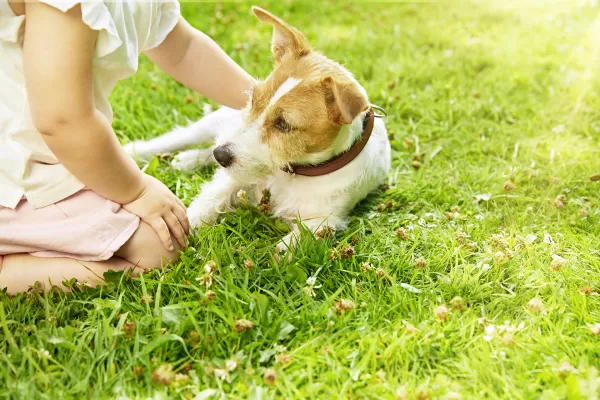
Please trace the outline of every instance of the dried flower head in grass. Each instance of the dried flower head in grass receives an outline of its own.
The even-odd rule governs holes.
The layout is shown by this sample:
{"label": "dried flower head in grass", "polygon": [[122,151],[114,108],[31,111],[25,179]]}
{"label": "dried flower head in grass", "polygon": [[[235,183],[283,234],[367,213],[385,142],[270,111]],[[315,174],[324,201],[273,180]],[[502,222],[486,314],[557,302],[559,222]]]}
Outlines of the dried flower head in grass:
{"label": "dried flower head in grass", "polygon": [[199,344],[201,340],[201,335],[196,331],[194,330],[190,332],[188,336],[188,340],[192,346],[195,346]]}
{"label": "dried flower head in grass", "polygon": [[508,181],[504,183],[503,187],[504,191],[511,191],[515,190],[517,186],[511,181]]}
{"label": "dried flower head in grass", "polygon": [[316,238],[319,239],[323,239],[330,238],[334,235],[335,231],[332,227],[325,225],[319,230],[315,233]]}
{"label": "dried flower head in grass", "polygon": [[355,250],[353,246],[349,245],[343,245],[340,249],[340,254],[343,258],[347,258],[348,259],[353,257],[355,253]]}
{"label": "dried flower head in grass", "polygon": [[267,204],[259,204],[258,207],[259,212],[264,213],[268,213],[271,209],[271,204],[269,203],[265,203]]}
{"label": "dried flower head in grass", "polygon": [[417,328],[412,324],[408,322],[405,323],[404,331],[406,335],[410,335],[414,334],[417,330]]}
{"label": "dried flower head in grass", "polygon": [[458,296],[456,296],[451,300],[450,304],[451,302],[452,309],[461,311],[465,309],[465,303],[462,297]]}
{"label": "dried flower head in grass", "polygon": [[409,138],[405,138],[403,142],[403,143],[406,148],[411,148],[414,144],[415,143],[413,139]]}
{"label": "dried flower head in grass", "polygon": [[455,217],[455,213],[449,212],[444,212],[444,216],[448,221],[449,219],[449,221],[454,219]]}
{"label": "dried flower head in grass", "polygon": [[214,376],[219,379],[229,381],[229,372],[227,369],[221,368],[215,368],[213,371]]}
{"label": "dried flower head in grass", "polygon": [[492,234],[490,238],[491,244],[493,247],[498,248],[502,250],[504,250],[508,248],[508,241],[504,236],[503,234]]}
{"label": "dried flower head in grass", "polygon": [[592,334],[593,334],[596,336],[600,335],[600,323],[597,323],[593,324],[588,324],[588,326]]}
{"label": "dried flower head in grass", "polygon": [[559,379],[563,380],[572,374],[577,374],[578,370],[567,361],[565,361],[556,368],[556,374],[559,378]]}
{"label": "dried flower head in grass", "polygon": [[455,239],[458,244],[462,245],[466,245],[467,243],[468,235],[464,232],[460,231],[455,233]]}
{"label": "dried flower head in grass", "polygon": [[514,258],[514,252],[512,250],[506,249],[505,251],[505,255],[506,259],[511,260]]}
{"label": "dried flower head in grass", "polygon": [[247,259],[243,261],[244,267],[247,271],[248,271],[252,269],[254,267],[254,263],[251,260]]}
{"label": "dried flower head in grass", "polygon": [[237,361],[233,359],[228,359],[225,363],[225,368],[229,371],[231,372],[235,370],[238,366],[239,365]]}
{"label": "dried flower head in grass", "polygon": [[594,174],[590,176],[589,175],[589,180],[593,182],[597,182],[600,181],[600,173],[596,174]]}
{"label": "dried flower head in grass", "polygon": [[266,370],[265,371],[263,377],[264,383],[270,386],[274,386],[276,384],[277,374],[276,370],[275,370],[271,368]]}
{"label": "dried flower head in grass", "polygon": [[550,266],[551,269],[555,271],[559,271],[560,270],[566,265],[567,261],[566,259],[562,257],[555,254],[552,255],[552,260]]}
{"label": "dried flower head in grass", "polygon": [[538,313],[542,312],[544,308],[544,305],[542,300],[536,297],[535,297],[528,302],[527,307],[531,312]]}
{"label": "dried flower head in grass", "polygon": [[211,290],[207,290],[205,293],[206,297],[209,301],[213,301],[216,295],[216,293],[215,292]]}
{"label": "dried flower head in grass", "polygon": [[415,161],[412,162],[411,165],[413,169],[418,170],[420,169],[422,165],[420,161],[415,160]]}
{"label": "dried flower head in grass", "polygon": [[423,269],[427,267],[427,261],[422,257],[418,257],[415,261],[415,268],[419,269]]}
{"label": "dried flower head in grass", "polygon": [[445,305],[441,305],[437,307],[433,311],[435,319],[441,322],[444,322],[448,320],[448,315],[450,311]]}
{"label": "dried flower head in grass", "polygon": [[376,271],[376,276],[379,278],[387,278],[389,277],[387,272],[382,268],[377,268]]}
{"label": "dried flower head in grass", "polygon": [[194,103],[194,97],[191,95],[189,95],[185,97],[185,102],[186,104],[190,104]]}
{"label": "dried flower head in grass", "polygon": [[387,202],[386,200],[385,207],[388,209],[392,209],[395,205],[395,204],[393,200],[388,200]]}
{"label": "dried flower head in grass", "polygon": [[173,364],[162,364],[155,369],[152,373],[152,379],[158,384],[166,385],[170,385],[175,378],[175,374],[173,370]]}
{"label": "dried flower head in grass", "polygon": [[304,294],[309,297],[313,297],[317,294],[316,293],[313,286],[305,286],[303,289]]}
{"label": "dried flower head in grass", "polygon": [[505,253],[501,251],[496,251],[498,252],[494,253],[493,258],[495,264],[500,264],[504,262],[506,258],[506,257]]}
{"label": "dried flower head in grass", "polygon": [[126,338],[131,338],[135,335],[136,329],[136,324],[132,321],[126,321],[123,326],[123,331]]}
{"label": "dried flower head in grass", "polygon": [[291,356],[288,354],[286,353],[276,354],[275,359],[276,363],[280,364],[284,366],[290,364],[293,360]]}
{"label": "dried flower head in grass", "polygon": [[384,193],[388,191],[390,188],[391,187],[387,184],[385,184],[380,187],[380,191]]}
{"label": "dried flower head in grass", "polygon": [[381,212],[385,211],[386,207],[385,208],[385,204],[378,204],[375,209],[377,212]]}
{"label": "dried flower head in grass", "polygon": [[217,265],[215,261],[211,260],[210,260],[208,261],[207,261],[204,267],[204,271],[208,273],[212,273],[216,272],[217,268]]}
{"label": "dried flower head in grass", "polygon": [[329,250],[329,254],[328,256],[329,260],[333,261],[338,259],[340,258],[340,254],[337,248],[332,248]]}
{"label": "dried flower head in grass", "polygon": [[580,293],[584,294],[585,295],[590,295],[595,292],[594,291],[593,287],[589,286],[586,286],[579,289]]}
{"label": "dried flower head in grass", "polygon": [[414,399],[417,400],[428,400],[431,398],[432,394],[431,390],[428,387],[424,386],[420,386],[418,387],[417,387],[414,393]]}
{"label": "dried flower head in grass", "polygon": [[334,308],[337,313],[341,313],[346,312],[353,310],[355,306],[353,301],[348,299],[340,299],[334,303]]}
{"label": "dried flower head in grass", "polygon": [[143,366],[139,365],[137,365],[133,367],[133,374],[136,378],[140,378],[143,377],[144,371],[144,370]]}
{"label": "dried flower head in grass", "polygon": [[509,346],[514,345],[515,343],[515,339],[513,334],[511,333],[504,333],[501,338],[502,345],[503,344]]}
{"label": "dried flower head in grass", "polygon": [[553,200],[553,206],[558,209],[563,209],[565,206],[566,199],[566,195],[562,194],[558,196]]}
{"label": "dried flower head in grass", "polygon": [[587,216],[588,214],[588,213],[587,209],[583,208],[579,210],[579,214],[583,216]]}
{"label": "dried flower head in grass", "polygon": [[234,322],[234,326],[235,330],[239,333],[250,330],[253,328],[254,324],[253,322],[246,319],[239,319]]}
{"label": "dried flower head in grass", "polygon": [[409,239],[409,235],[407,230],[406,229],[401,227],[402,228],[398,228],[395,232],[396,237],[397,237],[402,240],[406,241]]}
{"label": "dried flower head in grass", "polygon": [[147,295],[143,295],[140,299],[140,303],[143,304],[149,304],[153,303],[154,300],[152,295],[146,294]]}
{"label": "dried flower head in grass", "polygon": [[372,271],[373,269],[374,268],[372,264],[366,262],[361,264],[361,271],[364,273]]}

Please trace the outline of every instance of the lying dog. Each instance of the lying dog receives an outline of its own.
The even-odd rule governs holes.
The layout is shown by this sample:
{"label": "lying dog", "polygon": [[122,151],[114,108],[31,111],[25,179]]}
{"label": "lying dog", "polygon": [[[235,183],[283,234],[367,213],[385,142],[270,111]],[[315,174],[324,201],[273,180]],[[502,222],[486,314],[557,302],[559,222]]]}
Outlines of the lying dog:
{"label": "lying dog", "polygon": [[125,149],[131,154],[145,159],[157,153],[171,152],[216,139],[215,147],[180,152],[171,163],[175,168],[187,171],[216,161],[220,166],[212,180],[202,186],[201,191],[188,208],[189,221],[196,226],[214,223],[222,212],[229,210],[242,200],[258,204],[265,188],[270,192],[271,214],[291,224],[292,232],[278,244],[279,252],[293,245],[300,229],[291,222],[298,219],[314,233],[327,226],[335,230],[345,229],[348,215],[353,207],[384,180],[390,168],[391,149],[385,126],[375,113],[365,91],[344,67],[311,50],[303,34],[277,17],[255,6],[253,12],[263,22],[273,26],[272,50],[276,63],[275,68],[266,80],[256,83],[248,104],[241,112],[223,107],[188,127],[180,128],[153,140],[130,143]]}

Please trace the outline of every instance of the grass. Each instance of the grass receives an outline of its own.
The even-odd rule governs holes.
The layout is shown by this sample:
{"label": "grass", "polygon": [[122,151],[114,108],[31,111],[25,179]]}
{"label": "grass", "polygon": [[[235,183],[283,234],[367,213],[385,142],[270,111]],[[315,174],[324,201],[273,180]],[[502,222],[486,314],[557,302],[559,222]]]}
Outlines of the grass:
{"label": "grass", "polygon": [[[599,91],[600,23],[598,6],[589,2],[514,2],[356,3],[283,1],[263,4],[303,30],[314,47],[349,67],[365,86],[373,102],[385,108],[394,153],[388,191],[375,193],[356,208],[350,228],[332,240],[316,241],[306,235],[292,262],[273,263],[273,247],[286,228],[253,209],[243,209],[224,217],[217,226],[196,231],[180,261],[163,271],[154,271],[137,278],[112,274],[106,287],[67,294],[0,296],[0,395],[5,398],[262,398],[475,399],[598,399],[600,339],[589,326],[600,322],[600,183],[588,179],[600,170],[600,100]],[[111,99],[115,113],[114,129],[123,141],[158,135],[178,124],[201,117],[204,99],[174,82],[144,59],[136,76],[120,83]],[[183,3],[182,12],[190,22],[216,39],[242,66],[255,76],[266,76],[272,67],[269,51],[270,29],[254,20],[246,3]],[[168,184],[188,205],[212,170],[183,175],[170,168],[167,160],[155,159],[144,168]],[[217,265],[210,294],[200,280],[209,259]],[[330,260],[330,249],[353,244],[354,256]],[[315,297],[305,295],[306,279],[316,276]],[[170,380],[169,363],[180,379],[168,385],[154,382],[160,377]],[[253,329],[237,332],[241,318],[253,322]],[[420,170],[413,169],[413,153],[423,153]],[[391,201],[392,208],[377,212],[377,205]],[[406,230],[407,240],[396,237],[398,227]],[[249,271],[243,266],[246,259],[255,264]]]}

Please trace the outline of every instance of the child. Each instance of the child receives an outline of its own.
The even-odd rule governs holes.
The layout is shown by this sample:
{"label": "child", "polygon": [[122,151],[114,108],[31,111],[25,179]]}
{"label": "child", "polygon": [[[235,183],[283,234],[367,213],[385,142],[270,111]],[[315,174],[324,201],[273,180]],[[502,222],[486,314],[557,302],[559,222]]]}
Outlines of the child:
{"label": "child", "polygon": [[6,288],[9,294],[24,291],[36,283],[59,285],[66,279],[76,278],[79,282],[98,283],[106,270],[160,267],[164,261],[173,261],[185,243],[189,228],[185,207],[161,182],[141,172],[120,146],[111,128],[112,112],[107,98],[117,81],[135,73],[141,51],[181,83],[222,104],[239,109],[245,105],[253,80],[209,38],[186,23],[179,15],[179,4],[174,0],[0,0],[0,191],[0,288]]}

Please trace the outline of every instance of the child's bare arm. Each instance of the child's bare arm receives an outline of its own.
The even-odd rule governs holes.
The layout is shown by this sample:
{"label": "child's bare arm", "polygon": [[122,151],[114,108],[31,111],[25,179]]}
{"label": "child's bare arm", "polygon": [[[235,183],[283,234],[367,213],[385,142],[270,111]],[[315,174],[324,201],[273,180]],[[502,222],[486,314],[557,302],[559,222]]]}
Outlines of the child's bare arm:
{"label": "child's bare arm", "polygon": [[252,88],[253,78],[248,74],[229,57],[213,40],[203,33],[190,26],[185,20],[181,19],[177,25],[167,37],[162,44],[146,53],[149,58],[182,84],[219,103],[235,109],[242,109],[248,101],[247,91]]}
{"label": "child's bare arm", "polygon": [[121,204],[153,227],[168,248],[173,248],[169,231],[184,245],[183,231],[187,229],[187,218],[183,205],[164,185],[140,171],[134,161],[129,158],[120,145],[108,121],[95,109],[92,64],[97,34],[81,21],[81,10],[78,5],[65,13],[47,5],[36,2],[26,2],[27,21],[24,38],[23,57],[25,76],[33,120],[48,146],[64,166],[85,185],[105,197]]}

